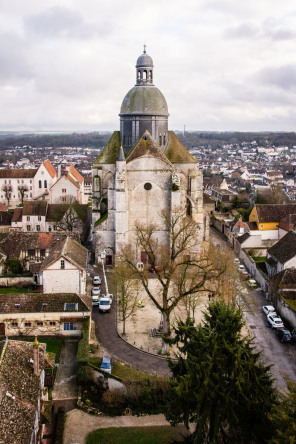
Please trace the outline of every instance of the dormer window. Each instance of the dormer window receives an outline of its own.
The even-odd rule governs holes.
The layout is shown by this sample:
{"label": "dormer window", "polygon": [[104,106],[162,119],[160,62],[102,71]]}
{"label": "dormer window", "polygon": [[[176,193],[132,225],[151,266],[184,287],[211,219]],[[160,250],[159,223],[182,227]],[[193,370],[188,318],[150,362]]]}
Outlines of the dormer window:
{"label": "dormer window", "polygon": [[65,268],[65,262],[66,261],[62,260],[60,262],[60,268],[63,269]]}
{"label": "dormer window", "polygon": [[78,311],[78,303],[65,303],[64,306],[64,311]]}

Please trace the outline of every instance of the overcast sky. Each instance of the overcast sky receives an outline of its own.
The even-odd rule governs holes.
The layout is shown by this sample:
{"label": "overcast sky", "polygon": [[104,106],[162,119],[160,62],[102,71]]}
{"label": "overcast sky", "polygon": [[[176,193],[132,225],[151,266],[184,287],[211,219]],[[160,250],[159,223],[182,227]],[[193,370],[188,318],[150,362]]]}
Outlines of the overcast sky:
{"label": "overcast sky", "polygon": [[122,100],[136,80],[135,66],[137,58],[142,52],[144,42],[154,62],[154,82],[166,97],[170,115],[168,128],[181,131],[186,124],[186,130],[243,131],[296,131],[296,0],[152,0],[148,1],[122,0],[0,0],[0,130],[76,131],[119,130],[119,113]]}

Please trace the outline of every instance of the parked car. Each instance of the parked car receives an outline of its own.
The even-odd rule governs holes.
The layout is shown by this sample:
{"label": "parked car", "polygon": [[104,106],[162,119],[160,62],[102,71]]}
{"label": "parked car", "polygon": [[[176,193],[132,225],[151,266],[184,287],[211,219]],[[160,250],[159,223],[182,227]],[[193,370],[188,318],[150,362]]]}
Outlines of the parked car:
{"label": "parked car", "polygon": [[249,273],[245,270],[241,272],[243,279],[245,280],[249,279],[250,276]]}
{"label": "parked car", "polygon": [[102,359],[101,363],[100,368],[101,369],[111,374],[112,372],[112,365],[111,358],[107,356],[104,356]]}
{"label": "parked car", "polygon": [[278,328],[276,331],[277,336],[278,336],[282,343],[292,342],[292,336],[291,332],[287,329],[282,328]]}
{"label": "parked car", "polygon": [[237,258],[235,258],[234,261],[235,264],[239,265],[240,264],[240,260]]}
{"label": "parked car", "polygon": [[154,273],[157,271],[163,271],[163,267],[156,265],[154,266],[149,267],[148,271]]}
{"label": "parked car", "polygon": [[101,285],[101,280],[100,276],[94,276],[93,279],[93,285]]}
{"label": "parked car", "polygon": [[240,272],[245,271],[247,270],[245,269],[244,265],[240,265],[239,264],[238,269]]}
{"label": "parked car", "polygon": [[256,280],[252,279],[249,279],[247,282],[248,286],[251,288],[255,288],[257,287],[257,283]]}
{"label": "parked car", "polygon": [[92,295],[92,305],[94,306],[99,305],[99,299],[100,301],[99,295]]}
{"label": "parked car", "polygon": [[267,320],[273,329],[274,328],[284,328],[284,326],[283,322],[281,318],[275,314],[268,314],[267,316]]}
{"label": "parked car", "polygon": [[93,287],[92,290],[92,295],[97,295],[98,297],[101,293],[101,287]]}
{"label": "parked car", "polygon": [[267,315],[270,314],[274,313],[272,314],[276,314],[276,309],[271,305],[265,305],[267,306],[262,306],[262,308],[263,312]]}
{"label": "parked car", "polygon": [[99,311],[102,312],[109,312],[111,308],[111,304],[112,300],[109,298],[103,297],[99,299]]}

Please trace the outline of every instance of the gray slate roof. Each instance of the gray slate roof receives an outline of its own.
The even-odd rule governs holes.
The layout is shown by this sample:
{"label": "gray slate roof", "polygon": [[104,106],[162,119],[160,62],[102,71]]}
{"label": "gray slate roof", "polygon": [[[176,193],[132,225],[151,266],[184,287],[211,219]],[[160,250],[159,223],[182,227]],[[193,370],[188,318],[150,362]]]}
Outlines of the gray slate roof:
{"label": "gray slate roof", "polygon": [[[0,312],[4,314],[13,313],[42,313],[65,312],[65,303],[71,303],[78,304],[78,310],[74,312],[88,312],[89,308],[76,293],[54,293],[50,294],[44,293],[30,293],[26,294],[0,294]],[[19,303],[19,307],[15,305]]]}
{"label": "gray slate roof", "polygon": [[295,256],[296,256],[296,232],[294,231],[290,231],[272,247],[268,250],[268,253],[275,258],[282,264],[284,264]]}
{"label": "gray slate roof", "polygon": [[68,236],[67,238],[55,245],[55,247],[51,250],[50,254],[46,257],[41,267],[41,271],[48,267],[51,264],[57,260],[61,257],[63,257],[68,260],[79,268],[85,270],[87,265],[87,258],[88,250],[75,240],[72,239]]}

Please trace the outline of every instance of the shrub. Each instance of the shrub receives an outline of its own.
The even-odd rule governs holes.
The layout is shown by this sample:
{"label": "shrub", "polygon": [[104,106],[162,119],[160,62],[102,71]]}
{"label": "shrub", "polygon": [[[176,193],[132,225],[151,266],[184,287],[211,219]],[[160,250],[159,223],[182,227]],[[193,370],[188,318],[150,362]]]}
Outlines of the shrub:
{"label": "shrub", "polygon": [[12,259],[8,260],[8,258],[4,263],[4,274],[7,274],[18,275],[23,273],[23,268],[21,264],[20,260],[16,259]]}

